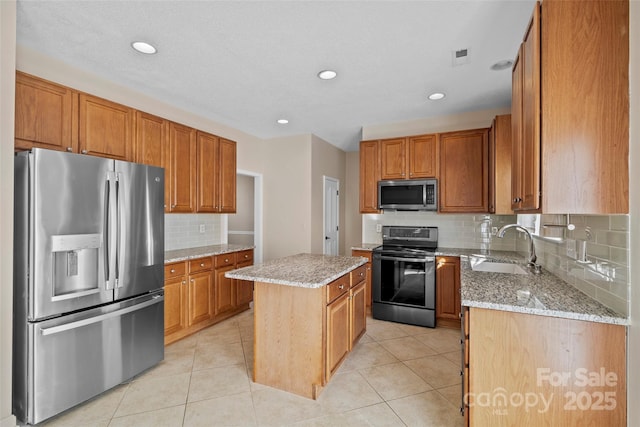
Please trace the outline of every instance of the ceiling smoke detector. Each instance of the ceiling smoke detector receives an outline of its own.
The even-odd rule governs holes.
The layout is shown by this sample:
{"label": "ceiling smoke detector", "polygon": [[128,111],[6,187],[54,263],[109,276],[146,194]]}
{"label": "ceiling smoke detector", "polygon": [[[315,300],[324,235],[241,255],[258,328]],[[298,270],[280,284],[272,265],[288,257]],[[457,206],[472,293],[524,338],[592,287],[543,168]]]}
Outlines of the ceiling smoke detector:
{"label": "ceiling smoke detector", "polygon": [[459,49],[459,50],[452,51],[452,58],[453,66],[457,66],[465,64],[469,62],[469,51],[468,47],[463,49]]}

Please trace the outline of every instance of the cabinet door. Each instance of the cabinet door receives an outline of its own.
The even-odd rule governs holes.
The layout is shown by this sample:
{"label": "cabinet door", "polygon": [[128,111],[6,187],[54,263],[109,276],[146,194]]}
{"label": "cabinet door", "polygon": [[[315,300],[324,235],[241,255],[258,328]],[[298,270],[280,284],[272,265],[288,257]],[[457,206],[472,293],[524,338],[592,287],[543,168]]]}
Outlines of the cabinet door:
{"label": "cabinet door", "polygon": [[219,169],[218,162],[218,137],[202,132],[197,131],[197,152],[196,156],[197,162],[197,167],[196,171],[197,177],[197,182],[196,186],[197,190],[196,212],[217,212],[217,200],[218,194],[217,190]]}
{"label": "cabinet door", "polygon": [[188,308],[187,301],[188,287],[186,286],[187,282],[187,278],[183,276],[171,278],[165,280],[164,291],[165,303],[164,301],[165,325],[165,336],[179,331],[183,329],[187,326],[185,308]]}
{"label": "cabinet door", "polygon": [[407,179],[406,172],[406,138],[395,138],[395,139],[380,140],[381,177],[384,180],[393,179]]}
{"label": "cabinet door", "polygon": [[433,135],[425,135],[408,138],[408,147],[407,158],[409,173],[409,179],[426,178],[437,178],[437,137],[434,133]]}
{"label": "cabinet door", "polygon": [[79,148],[81,153],[127,161],[133,161],[133,138],[135,114],[132,108],[86,94],[79,94]]}
{"label": "cabinet door", "polygon": [[523,94],[522,79],[522,46],[520,46],[519,52],[515,60],[512,72],[512,98],[511,115],[512,137],[512,153],[511,176],[511,209],[515,211],[520,210],[522,205],[522,187],[521,183],[522,175],[522,119],[522,98]]}
{"label": "cabinet door", "polygon": [[169,178],[164,181],[169,183],[170,199],[169,212],[195,212],[196,172],[196,133],[194,129],[171,122],[169,125],[169,163],[168,172]]}
{"label": "cabinet door", "polygon": [[488,129],[477,129],[466,131],[451,132],[441,134],[439,146],[440,154],[440,171],[439,190],[440,212],[488,212]]}
{"label": "cabinet door", "polygon": [[372,251],[352,250],[352,256],[356,257],[357,256],[363,257],[369,260],[366,264],[366,277],[365,282],[366,286],[365,291],[365,296],[366,306],[369,307],[371,306],[372,294],[371,288],[372,274],[371,262],[372,258]]}
{"label": "cabinet door", "polygon": [[77,93],[68,88],[20,72],[16,72],[15,101],[15,149],[28,149],[35,147],[74,152],[78,152],[77,129]]}
{"label": "cabinet door", "polygon": [[136,127],[135,150],[135,162],[158,167],[166,167],[168,150],[168,131],[169,125],[168,120],[139,111],[136,111]]}
{"label": "cabinet door", "polygon": [[377,184],[379,180],[379,159],[378,152],[379,146],[378,141],[362,141],[360,144],[360,190],[359,194],[360,204],[360,213],[379,213],[378,206]]}
{"label": "cabinet door", "polygon": [[350,307],[351,313],[350,318],[351,322],[350,335],[350,348],[351,350],[357,341],[366,331],[366,282],[364,281],[350,289]]}
{"label": "cabinet door", "polygon": [[346,356],[350,347],[350,323],[349,319],[350,315],[349,293],[347,292],[327,306],[327,327],[326,382],[333,375],[335,371]]}
{"label": "cabinet door", "polygon": [[459,321],[459,317],[461,308],[460,291],[460,259],[457,257],[450,257],[437,257],[436,262],[436,319],[449,319]]}
{"label": "cabinet door", "polygon": [[190,326],[209,319],[211,310],[210,308],[211,294],[213,288],[212,283],[212,275],[210,271],[206,272],[198,273],[189,276],[189,326]]}
{"label": "cabinet door", "polygon": [[511,207],[511,175],[512,163],[511,114],[495,116],[491,130],[490,137],[490,212],[497,214],[513,214]]}
{"label": "cabinet door", "polygon": [[219,178],[218,189],[219,199],[218,212],[225,213],[236,213],[236,142],[222,138],[220,138],[219,145]]}
{"label": "cabinet door", "polygon": [[215,272],[215,315],[217,316],[233,310],[236,306],[236,300],[234,280],[229,278],[225,277],[225,273],[234,269],[233,265],[216,269]]}
{"label": "cabinet door", "polygon": [[[236,305],[240,306],[248,304],[253,300],[253,291],[254,281],[236,280]],[[239,252],[237,255],[238,262],[235,268],[241,268],[253,265],[253,251],[251,250]],[[246,260],[243,262],[240,260]]]}

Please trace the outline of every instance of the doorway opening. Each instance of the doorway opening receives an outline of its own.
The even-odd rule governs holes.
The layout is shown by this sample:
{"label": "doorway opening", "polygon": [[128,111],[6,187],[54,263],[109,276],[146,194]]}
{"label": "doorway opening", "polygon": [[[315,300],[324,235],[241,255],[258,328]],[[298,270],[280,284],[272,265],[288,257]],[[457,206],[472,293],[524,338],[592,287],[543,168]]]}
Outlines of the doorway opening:
{"label": "doorway opening", "polygon": [[323,254],[328,255],[339,255],[339,180],[327,176],[323,176],[324,211],[323,213],[324,235],[324,247]]}
{"label": "doorway opening", "polygon": [[226,227],[227,243],[254,246],[254,264],[262,262],[263,258],[263,232],[262,228],[263,220],[262,204],[263,194],[263,175],[248,171],[238,170],[236,180],[236,213],[226,215],[227,220]]}

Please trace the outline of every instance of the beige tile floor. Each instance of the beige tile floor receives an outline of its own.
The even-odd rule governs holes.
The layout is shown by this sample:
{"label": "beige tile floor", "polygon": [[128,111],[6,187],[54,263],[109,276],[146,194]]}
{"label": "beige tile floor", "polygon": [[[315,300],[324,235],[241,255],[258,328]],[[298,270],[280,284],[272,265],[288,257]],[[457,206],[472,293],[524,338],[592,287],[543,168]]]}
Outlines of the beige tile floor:
{"label": "beige tile floor", "polygon": [[329,383],[318,400],[314,401],[252,382],[253,311],[248,311],[166,347],[164,362],[128,382],[121,385],[44,423],[48,426],[116,427],[133,426],[284,426],[463,426],[463,419],[459,412],[460,390],[460,361],[459,330],[441,328],[431,329],[376,320],[368,317],[367,331]]}

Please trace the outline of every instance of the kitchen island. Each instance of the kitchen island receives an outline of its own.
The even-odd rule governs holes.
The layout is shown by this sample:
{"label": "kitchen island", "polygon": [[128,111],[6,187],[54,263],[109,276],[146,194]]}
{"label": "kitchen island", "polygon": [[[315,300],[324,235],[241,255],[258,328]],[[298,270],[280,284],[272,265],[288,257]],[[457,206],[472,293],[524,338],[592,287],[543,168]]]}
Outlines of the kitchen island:
{"label": "kitchen island", "polygon": [[366,258],[307,254],[299,254],[228,272],[226,278],[254,281],[254,352],[253,381],[310,398],[316,399],[329,380],[366,329],[366,303],[365,298]]}

